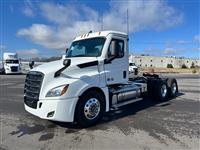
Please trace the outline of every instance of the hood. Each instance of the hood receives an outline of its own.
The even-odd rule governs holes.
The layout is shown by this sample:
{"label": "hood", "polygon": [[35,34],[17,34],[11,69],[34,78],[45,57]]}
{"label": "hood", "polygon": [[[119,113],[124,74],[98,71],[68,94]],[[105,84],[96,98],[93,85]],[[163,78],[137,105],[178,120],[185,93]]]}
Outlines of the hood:
{"label": "hood", "polygon": [[[32,69],[31,71],[38,71],[44,73],[44,74],[55,73],[55,72],[63,67],[63,59],[60,60],[51,62],[40,65]],[[70,65],[67,69],[68,70],[81,69],[76,65],[83,64],[89,62],[95,61],[98,59],[95,57],[76,57],[72,58],[67,58],[65,59],[69,59],[71,60],[71,64]]]}

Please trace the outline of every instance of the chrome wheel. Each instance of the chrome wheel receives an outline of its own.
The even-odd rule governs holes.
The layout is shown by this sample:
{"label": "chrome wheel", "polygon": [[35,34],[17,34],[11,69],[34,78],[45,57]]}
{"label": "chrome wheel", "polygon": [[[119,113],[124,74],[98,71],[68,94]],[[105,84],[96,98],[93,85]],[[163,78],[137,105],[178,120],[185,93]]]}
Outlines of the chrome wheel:
{"label": "chrome wheel", "polygon": [[100,104],[98,100],[99,99],[94,98],[90,98],[86,103],[84,107],[84,114],[86,118],[90,120],[95,119],[98,115],[100,111]]}
{"label": "chrome wheel", "polygon": [[171,87],[173,95],[174,94],[175,94],[177,90],[177,87],[175,82],[174,82]]}
{"label": "chrome wheel", "polygon": [[167,93],[167,88],[166,84],[163,84],[161,88],[161,94],[163,98],[166,97]]}

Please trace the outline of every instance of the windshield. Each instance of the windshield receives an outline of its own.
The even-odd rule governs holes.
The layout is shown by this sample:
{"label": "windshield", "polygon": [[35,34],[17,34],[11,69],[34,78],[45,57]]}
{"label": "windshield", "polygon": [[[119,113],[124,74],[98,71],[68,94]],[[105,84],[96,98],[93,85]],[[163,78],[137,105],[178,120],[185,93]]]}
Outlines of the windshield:
{"label": "windshield", "polygon": [[17,60],[6,60],[6,63],[14,64],[18,64],[20,62]]}
{"label": "windshield", "polygon": [[97,57],[101,55],[102,49],[104,45],[105,39],[106,38],[93,38],[89,39],[86,39],[78,41],[74,41],[71,45],[69,49],[66,54],[66,57]]}
{"label": "windshield", "polygon": [[135,63],[129,63],[129,66],[135,66]]}

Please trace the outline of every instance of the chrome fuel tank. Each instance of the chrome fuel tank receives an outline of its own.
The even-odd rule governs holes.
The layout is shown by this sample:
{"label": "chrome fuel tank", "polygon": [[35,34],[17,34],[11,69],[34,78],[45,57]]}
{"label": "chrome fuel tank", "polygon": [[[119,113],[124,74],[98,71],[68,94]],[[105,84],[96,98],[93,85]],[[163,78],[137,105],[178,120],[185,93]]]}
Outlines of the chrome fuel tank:
{"label": "chrome fuel tank", "polygon": [[143,95],[141,94],[147,91],[147,85],[144,83],[138,83],[130,82],[127,84],[125,84],[117,86],[111,88],[110,90],[112,97],[112,105],[128,100],[140,98]]}

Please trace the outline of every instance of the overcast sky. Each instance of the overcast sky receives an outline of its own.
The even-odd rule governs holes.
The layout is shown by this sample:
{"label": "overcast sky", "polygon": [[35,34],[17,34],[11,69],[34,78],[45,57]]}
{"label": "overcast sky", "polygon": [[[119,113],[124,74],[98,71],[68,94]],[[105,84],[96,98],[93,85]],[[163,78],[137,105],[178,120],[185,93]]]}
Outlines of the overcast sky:
{"label": "overcast sky", "polygon": [[69,46],[74,37],[92,30],[93,31],[101,31],[103,21],[103,30],[116,30],[126,32],[126,13],[128,8],[129,16],[129,27],[130,33],[129,48],[131,53],[170,56],[200,57],[200,2],[197,0],[171,0],[167,1],[157,0],[117,0],[113,1],[105,0],[96,0],[95,2],[91,0],[81,1],[76,0],[65,1],[61,0],[51,1],[12,0],[0,0],[1,19],[0,24],[0,30],[1,40],[0,46],[1,50],[12,52],[18,52],[21,57],[39,57],[59,56],[64,53],[64,49]]}

